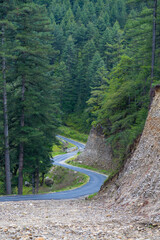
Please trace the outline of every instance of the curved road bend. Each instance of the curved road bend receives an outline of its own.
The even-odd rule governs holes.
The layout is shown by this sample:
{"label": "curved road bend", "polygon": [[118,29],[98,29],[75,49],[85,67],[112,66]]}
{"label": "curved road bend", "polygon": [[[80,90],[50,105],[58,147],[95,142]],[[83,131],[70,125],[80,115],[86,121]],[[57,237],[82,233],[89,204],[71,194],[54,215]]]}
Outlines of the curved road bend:
{"label": "curved road bend", "polygon": [[50,193],[46,194],[26,195],[20,196],[21,195],[8,196],[4,196],[0,197],[0,202],[15,201],[39,200],[49,200],[53,199],[56,200],[73,199],[82,197],[95,193],[99,191],[101,186],[105,180],[106,180],[107,176],[102,174],[97,173],[90,170],[72,166],[65,163],[63,162],[66,160],[76,155],[79,150],[84,148],[86,146],[85,145],[76,141],[60,136],[57,136],[60,138],[72,143],[79,148],[77,150],[73,152],[62,155],[57,156],[52,159],[54,165],[62,166],[85,174],[89,176],[90,178],[89,182],[86,184],[78,188],[71,190],[59,192]]}

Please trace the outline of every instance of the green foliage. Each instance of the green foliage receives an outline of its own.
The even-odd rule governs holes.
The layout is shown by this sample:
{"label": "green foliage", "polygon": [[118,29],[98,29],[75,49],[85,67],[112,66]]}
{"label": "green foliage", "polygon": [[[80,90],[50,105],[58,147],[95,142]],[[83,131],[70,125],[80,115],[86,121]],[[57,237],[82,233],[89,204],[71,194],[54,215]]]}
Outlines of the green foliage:
{"label": "green foliage", "polygon": [[[7,69],[6,74],[8,98],[9,129],[10,141],[11,168],[12,176],[12,184],[14,189],[17,184],[17,177],[19,165],[18,161],[19,151],[19,146],[22,142],[24,146],[24,159],[23,170],[24,176],[30,179],[37,169],[39,173],[45,173],[51,165],[50,158],[52,150],[52,145],[55,140],[56,130],[59,125],[59,103],[58,92],[59,87],[56,81],[53,77],[51,61],[52,57],[55,52],[52,47],[51,42],[51,34],[52,30],[50,21],[47,15],[47,11],[45,7],[36,4],[31,1],[23,2],[19,1],[14,4],[12,9],[6,13],[6,21],[0,22],[0,24],[6,25],[5,38],[6,38],[5,45],[6,52],[2,55],[6,58]],[[0,145],[0,159],[2,159],[2,165],[4,164],[3,153],[3,146]],[[20,125],[20,124],[23,115],[24,121],[24,126]],[[24,96],[22,100],[22,92],[24,92]],[[0,134],[1,132],[1,121],[0,123]],[[1,110],[2,106],[0,102]]]}
{"label": "green foliage", "polygon": [[91,200],[99,193],[95,193],[90,195],[87,197],[87,200]]}
{"label": "green foliage", "polygon": [[[126,153],[127,153],[128,147],[132,144],[136,137],[140,134],[143,129],[148,110],[147,107],[149,103],[149,99],[144,94],[144,86],[142,81],[138,79],[136,81],[132,74],[132,66],[134,63],[132,59],[125,55],[123,55],[118,65],[114,68],[110,74],[109,86],[107,86],[105,91],[103,94],[103,98],[98,109],[94,109],[97,119],[93,124],[101,124],[107,137],[107,141],[111,144],[114,155],[117,158],[123,159]],[[91,100],[89,103],[91,104]]]}
{"label": "green foliage", "polygon": [[[10,152],[11,158],[12,185],[15,189],[17,185],[19,147],[20,143],[24,143],[24,176],[30,180],[38,169],[40,174],[45,174],[51,166],[50,157],[52,153],[52,148],[58,128],[62,119],[62,124],[70,127],[61,127],[61,134],[83,142],[87,142],[87,135],[81,133],[88,133],[91,125],[102,125],[107,141],[111,144],[115,160],[119,166],[119,161],[123,161],[128,153],[129,147],[142,131],[148,110],[150,85],[154,86],[159,83],[160,67],[160,45],[159,41],[160,29],[160,8],[159,1],[156,10],[156,48],[153,52],[153,13],[155,1],[137,0],[84,0],[60,0],[37,0],[33,1],[0,1],[0,37],[2,41],[2,26],[5,26],[5,44],[0,46],[0,58],[5,57],[6,61],[6,74],[8,101]],[[3,122],[2,81],[0,81],[0,179],[4,180],[4,155]],[[24,100],[22,100],[22,83],[25,78],[25,86]],[[151,61],[154,57],[155,62],[152,69],[155,76],[151,77]],[[24,112],[24,126],[19,126]],[[0,80],[2,80],[2,73],[0,73]]]}
{"label": "green foliage", "polygon": [[89,121],[89,117],[90,117],[87,111],[83,111],[85,112],[76,112],[72,114],[67,115],[65,121],[65,123],[68,127],[73,129],[79,132],[80,133],[85,133],[83,134],[88,135],[91,127],[91,122]]}
{"label": "green foliage", "polygon": [[71,128],[65,126],[61,126],[59,129],[60,134],[67,137],[71,138],[78,141],[86,143],[88,138],[88,135],[87,135],[83,133],[81,133]]}
{"label": "green foliage", "polygon": [[[107,49],[106,53],[108,65],[111,67],[105,83],[101,87],[94,89],[91,94],[91,97],[88,102],[89,106],[89,110],[92,114],[94,120],[93,125],[103,125],[103,130],[107,138],[107,142],[111,145],[115,161],[118,169],[128,154],[131,145],[137,137],[142,132],[148,111],[149,101],[149,94],[151,78],[151,68],[152,46],[153,42],[152,38],[153,12],[152,5],[146,6],[145,4],[138,13],[135,7],[131,8],[125,27],[125,34],[123,35],[117,23],[113,25],[112,39],[111,43],[107,43]],[[157,69],[158,58],[158,47],[155,56],[154,80],[157,84],[159,70]]]}
{"label": "green foliage", "polygon": [[[121,28],[123,26],[126,18],[126,5],[124,0],[110,1],[107,5],[105,1],[100,0],[98,1],[92,1],[88,0],[83,2],[83,1],[78,0],[74,2],[70,1],[63,1],[53,0],[46,4],[48,10],[52,23],[53,21],[53,38],[52,42],[54,49],[59,51],[55,60],[56,64],[56,69],[60,72],[55,71],[55,75],[60,79],[61,85],[61,90],[60,94],[61,98],[61,108],[65,114],[64,120],[68,114],[81,112],[82,115],[86,106],[86,101],[89,99],[91,91],[91,87],[99,85],[101,80],[99,76],[99,72],[101,67],[105,68],[106,67],[104,63],[107,59],[105,52],[114,51],[107,49],[106,44],[111,42],[111,38],[118,39],[121,34],[120,28],[116,30],[120,35],[116,35],[115,30],[112,30],[112,26],[120,24]],[[117,48],[120,52],[119,44],[116,39],[113,46],[115,53]],[[108,62],[108,66],[112,65],[113,57],[110,55]],[[61,67],[59,70],[59,62]],[[116,59],[117,53],[114,59]]]}
{"label": "green foliage", "polygon": [[[52,187],[48,188],[48,191],[52,192],[57,191],[71,190],[72,189],[77,188],[85,184],[89,181],[89,177],[87,175],[73,171],[72,170],[57,166],[56,167],[52,167],[52,168],[48,174],[45,176],[48,176],[53,179],[54,182]],[[42,187],[43,191],[40,189],[41,194],[42,193],[45,191],[44,188],[45,187],[46,189],[46,186],[44,186]]]}
{"label": "green foliage", "polygon": [[4,195],[5,193],[5,183],[2,181],[0,181],[0,195]]}
{"label": "green foliage", "polygon": [[[39,186],[39,192],[40,194],[44,193],[48,193],[55,192],[64,191],[74,189],[80,187],[85,184],[89,181],[89,177],[87,175],[77,172],[71,170],[59,166],[53,167],[52,167],[49,172],[44,176],[53,179],[54,182],[52,186],[50,187],[48,187],[45,183],[41,186]],[[32,194],[32,188],[30,185],[29,187],[23,186],[23,195],[25,195]],[[15,187],[13,191],[14,195],[18,193],[18,189]],[[0,181],[0,185],[1,187],[1,183]],[[0,193],[1,195],[1,191]]]}
{"label": "green foliage", "polygon": [[62,141],[58,141],[58,143],[53,145],[52,150],[52,157],[53,157],[57,155],[65,154],[66,150],[70,148],[74,147],[76,146],[71,143],[67,142],[63,140],[63,143]]}

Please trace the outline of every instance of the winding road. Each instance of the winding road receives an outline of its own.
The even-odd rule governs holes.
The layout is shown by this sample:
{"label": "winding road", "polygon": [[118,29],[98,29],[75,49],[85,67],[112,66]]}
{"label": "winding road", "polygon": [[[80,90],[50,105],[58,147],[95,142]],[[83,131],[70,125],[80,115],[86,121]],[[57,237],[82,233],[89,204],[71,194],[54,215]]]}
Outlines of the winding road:
{"label": "winding road", "polygon": [[85,145],[76,141],[67,138],[62,136],[56,136],[71,143],[77,146],[78,150],[72,152],[57,156],[52,159],[54,165],[62,166],[85,174],[89,176],[91,178],[90,179],[87,184],[75,189],[66,191],[50,193],[46,194],[26,195],[21,196],[21,195],[4,196],[0,197],[0,202],[15,201],[40,200],[49,200],[53,199],[56,200],[69,199],[73,199],[83,197],[95,193],[99,191],[101,186],[106,179],[107,177],[106,175],[102,174],[89,170],[77,167],[72,166],[65,163],[64,161],[74,156],[79,152],[77,151],[84,149]]}

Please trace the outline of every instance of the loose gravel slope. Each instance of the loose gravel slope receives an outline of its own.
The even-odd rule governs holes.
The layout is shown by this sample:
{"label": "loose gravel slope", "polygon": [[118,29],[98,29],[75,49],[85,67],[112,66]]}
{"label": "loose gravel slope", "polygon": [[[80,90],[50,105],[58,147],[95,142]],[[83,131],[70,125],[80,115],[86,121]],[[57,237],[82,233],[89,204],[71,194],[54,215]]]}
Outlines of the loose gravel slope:
{"label": "loose gravel slope", "polygon": [[132,240],[134,239],[139,240],[159,240],[160,232],[158,227],[151,227],[145,223],[145,219],[140,217],[131,215],[130,212],[126,212],[123,208],[116,209],[106,204],[104,200],[93,200],[91,201],[82,199],[80,200],[66,200],[58,201],[54,200],[46,201],[8,202],[0,203],[0,240],[6,240],[17,239],[24,240],[60,240],[64,239],[69,240],[99,240],[97,239],[106,240],[118,240],[125,239]]}

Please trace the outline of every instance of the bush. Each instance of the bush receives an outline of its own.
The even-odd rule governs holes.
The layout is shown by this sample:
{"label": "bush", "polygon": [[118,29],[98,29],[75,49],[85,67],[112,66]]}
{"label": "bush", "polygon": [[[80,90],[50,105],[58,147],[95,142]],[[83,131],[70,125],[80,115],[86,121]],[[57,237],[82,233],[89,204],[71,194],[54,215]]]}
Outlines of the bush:
{"label": "bush", "polygon": [[83,133],[81,133],[71,128],[65,126],[61,126],[59,129],[61,135],[65,136],[66,137],[71,138],[78,141],[86,143],[88,138],[88,135]]}
{"label": "bush", "polygon": [[5,193],[5,183],[1,181],[0,182],[0,195],[4,195]]}

